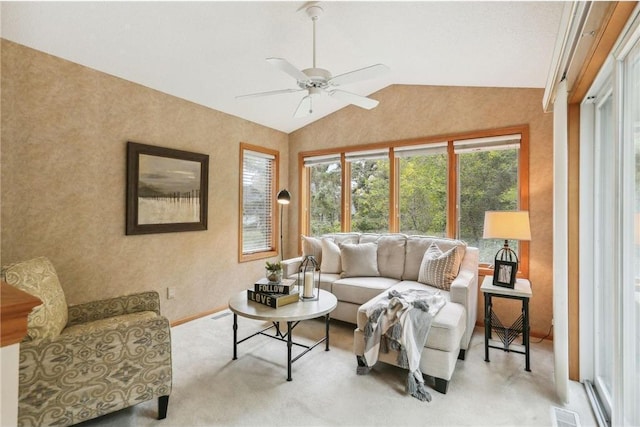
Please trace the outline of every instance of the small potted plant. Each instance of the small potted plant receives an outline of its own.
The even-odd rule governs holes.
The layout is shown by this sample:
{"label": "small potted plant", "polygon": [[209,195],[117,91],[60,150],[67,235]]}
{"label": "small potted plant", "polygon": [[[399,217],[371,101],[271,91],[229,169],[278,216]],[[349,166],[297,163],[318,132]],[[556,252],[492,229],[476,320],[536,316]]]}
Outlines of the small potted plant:
{"label": "small potted plant", "polygon": [[269,282],[278,283],[282,280],[282,262],[274,262],[274,263],[267,261],[265,265],[266,276]]}

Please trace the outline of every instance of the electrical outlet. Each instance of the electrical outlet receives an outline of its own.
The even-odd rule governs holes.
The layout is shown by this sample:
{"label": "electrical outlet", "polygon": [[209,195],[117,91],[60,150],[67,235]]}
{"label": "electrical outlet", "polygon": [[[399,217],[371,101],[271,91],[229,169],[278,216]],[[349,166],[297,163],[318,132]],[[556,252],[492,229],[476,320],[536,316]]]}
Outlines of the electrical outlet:
{"label": "electrical outlet", "polygon": [[171,287],[168,287],[167,290],[167,299],[171,299],[175,298],[175,288]]}

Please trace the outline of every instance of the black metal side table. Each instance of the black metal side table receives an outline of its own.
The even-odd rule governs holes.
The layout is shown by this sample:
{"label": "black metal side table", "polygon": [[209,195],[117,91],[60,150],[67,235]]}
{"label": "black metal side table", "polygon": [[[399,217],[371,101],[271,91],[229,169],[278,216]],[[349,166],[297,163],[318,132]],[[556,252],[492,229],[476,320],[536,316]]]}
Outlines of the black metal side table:
{"label": "black metal side table", "polygon": [[[485,276],[480,290],[484,293],[484,314],[485,336],[485,361],[489,363],[489,348],[499,349],[504,351],[517,353],[525,355],[525,370],[530,372],[530,336],[529,303],[532,293],[530,282],[525,279],[517,279],[513,289],[505,287],[493,286],[493,276]],[[493,310],[492,303],[492,297],[514,299],[522,301],[522,312],[511,326],[505,327]],[[512,343],[518,335],[522,335],[522,345]],[[493,332],[500,340],[494,340],[492,336]]]}

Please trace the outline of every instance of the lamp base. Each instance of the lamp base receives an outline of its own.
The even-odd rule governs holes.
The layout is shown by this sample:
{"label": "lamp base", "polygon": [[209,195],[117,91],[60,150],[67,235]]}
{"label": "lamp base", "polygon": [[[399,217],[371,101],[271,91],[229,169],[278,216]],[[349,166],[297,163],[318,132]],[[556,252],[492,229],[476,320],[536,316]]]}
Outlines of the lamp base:
{"label": "lamp base", "polygon": [[514,262],[519,265],[519,261],[516,252],[509,248],[506,250],[503,248],[498,251],[494,259],[496,261],[503,261]]}
{"label": "lamp base", "polygon": [[519,261],[516,252],[509,247],[507,239],[505,241],[504,246],[495,254],[494,260],[506,261],[511,262],[515,262],[518,267]]}
{"label": "lamp base", "polygon": [[494,259],[494,271],[493,286],[499,286],[513,288],[514,286],[519,263],[516,252],[509,248],[507,241],[505,239],[505,244],[503,248],[498,251]]}

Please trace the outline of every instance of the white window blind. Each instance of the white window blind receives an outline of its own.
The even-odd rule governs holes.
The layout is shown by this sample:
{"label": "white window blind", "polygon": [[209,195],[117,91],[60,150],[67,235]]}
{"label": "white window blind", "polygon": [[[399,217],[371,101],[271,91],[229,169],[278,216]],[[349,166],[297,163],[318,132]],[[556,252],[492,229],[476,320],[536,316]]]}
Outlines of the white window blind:
{"label": "white window blind", "polygon": [[247,150],[243,150],[243,157],[243,225],[242,248],[243,254],[248,254],[272,250],[273,216],[273,206],[275,159],[273,155]]}
{"label": "white window blind", "polygon": [[512,135],[506,135],[491,137],[479,138],[454,141],[454,152],[457,154],[468,152],[474,152],[490,150],[514,149],[519,149],[520,146],[521,134],[514,134]]}
{"label": "white window blind", "polygon": [[340,154],[330,154],[326,155],[307,157],[304,158],[304,166],[311,166],[323,164],[340,163],[341,158]]}
{"label": "white window blind", "polygon": [[348,162],[361,161],[372,160],[389,159],[389,152],[388,148],[383,150],[373,150],[361,151],[346,153],[346,161]]}
{"label": "white window blind", "polygon": [[394,148],[394,158],[404,158],[416,156],[420,156],[438,154],[442,154],[447,153],[447,147],[448,143],[446,142],[441,142],[419,145],[408,146],[398,147]]}

